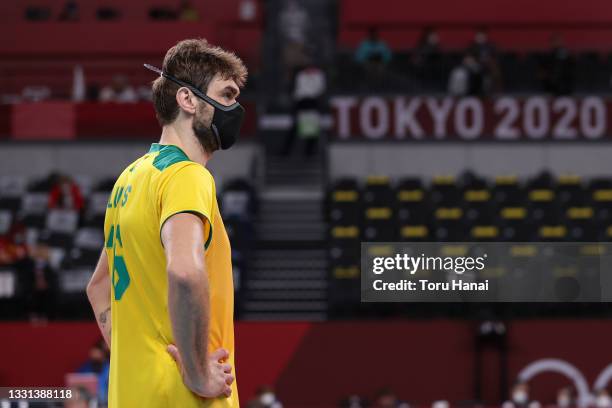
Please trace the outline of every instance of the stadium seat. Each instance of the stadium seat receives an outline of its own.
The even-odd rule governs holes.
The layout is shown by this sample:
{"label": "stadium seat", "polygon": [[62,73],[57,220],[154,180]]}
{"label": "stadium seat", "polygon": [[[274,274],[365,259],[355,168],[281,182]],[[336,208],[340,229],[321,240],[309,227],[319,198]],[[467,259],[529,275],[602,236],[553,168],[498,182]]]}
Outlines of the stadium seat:
{"label": "stadium seat", "polygon": [[535,237],[535,225],[529,221],[527,207],[520,207],[504,207],[500,208],[499,213],[498,223],[501,227],[501,237],[504,241],[525,242],[532,241]]}
{"label": "stadium seat", "polygon": [[28,227],[40,229],[44,228],[46,220],[46,214],[48,210],[49,201],[48,192],[29,192],[24,195],[20,213],[21,221]]}
{"label": "stadium seat", "polygon": [[88,201],[87,208],[85,212],[84,225],[93,227],[102,228],[104,224],[104,218],[107,205],[109,201],[110,191],[96,191],[91,194]]}
{"label": "stadium seat", "polygon": [[428,193],[420,180],[413,178],[405,178],[399,181],[396,190],[396,197],[397,219],[400,225],[421,224],[429,224],[431,216],[431,207],[428,200]]}
{"label": "stadium seat", "polygon": [[433,204],[437,206],[456,206],[460,205],[461,199],[461,191],[457,184],[455,177],[449,176],[438,176],[433,178],[430,193],[430,197]]}
{"label": "stadium seat", "polygon": [[562,208],[568,208],[572,206],[581,206],[586,205],[590,202],[581,179],[577,176],[559,176],[555,194],[556,198]]}
{"label": "stadium seat", "polygon": [[16,213],[21,206],[22,197],[26,191],[26,178],[18,176],[0,176],[0,209],[6,209]]}
{"label": "stadium seat", "polygon": [[436,241],[444,242],[445,241],[454,241],[461,242],[465,240],[466,236],[466,226],[464,222],[464,213],[462,208],[457,206],[453,207],[437,207],[434,213],[434,230],[433,235]]}
{"label": "stadium seat", "polygon": [[525,192],[515,176],[499,176],[495,178],[495,183],[492,189],[493,200],[496,202],[499,207],[503,207],[508,206],[508,207],[524,205],[526,201],[526,197]]}
{"label": "stadium seat", "polygon": [[574,241],[594,242],[598,240],[600,234],[594,221],[594,211],[592,207],[571,207],[567,209],[565,214],[569,240]]}
{"label": "stadium seat", "polygon": [[0,237],[9,233],[13,224],[13,214],[11,211],[7,210],[0,210]]}
{"label": "stadium seat", "polygon": [[591,180],[587,189],[591,199],[595,212],[595,218],[600,222],[607,222],[612,220],[612,180],[607,178],[598,178]]}
{"label": "stadium seat", "polygon": [[327,203],[328,211],[328,221],[334,225],[361,224],[362,213],[361,194],[357,182],[353,179],[344,179],[334,183],[328,194]]}
{"label": "stadium seat", "polygon": [[79,215],[76,211],[70,210],[62,210],[56,209],[51,211],[47,214],[46,221],[46,229],[50,234],[48,243],[51,247],[62,248],[69,248],[73,242],[73,234],[76,232],[79,220]]}
{"label": "stadium seat", "polygon": [[395,203],[394,191],[390,183],[389,177],[383,176],[371,176],[367,178],[363,193],[363,206],[364,204],[362,238],[366,241],[393,241],[396,237],[396,232],[394,216],[394,208],[390,206]]}

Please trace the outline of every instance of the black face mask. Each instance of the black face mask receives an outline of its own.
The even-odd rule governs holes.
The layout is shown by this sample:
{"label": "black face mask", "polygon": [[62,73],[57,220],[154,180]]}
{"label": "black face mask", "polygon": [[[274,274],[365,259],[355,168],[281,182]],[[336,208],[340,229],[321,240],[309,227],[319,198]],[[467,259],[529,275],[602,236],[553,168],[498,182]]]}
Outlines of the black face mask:
{"label": "black face mask", "polygon": [[149,64],[144,64],[144,67],[158,73],[165,78],[175,83],[180,86],[188,88],[198,97],[202,99],[214,108],[214,112],[211,124],[211,130],[215,136],[222,151],[228,149],[235,143],[238,138],[240,130],[244,117],[245,109],[237,102],[228,106],[223,105],[211,98],[194,86],[178,79]]}

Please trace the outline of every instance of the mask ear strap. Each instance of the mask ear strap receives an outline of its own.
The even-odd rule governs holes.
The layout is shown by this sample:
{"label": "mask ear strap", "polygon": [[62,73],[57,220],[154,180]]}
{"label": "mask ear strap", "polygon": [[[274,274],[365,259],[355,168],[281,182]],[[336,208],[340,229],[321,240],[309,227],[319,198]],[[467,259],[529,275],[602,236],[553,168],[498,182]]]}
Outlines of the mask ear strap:
{"label": "mask ear strap", "polygon": [[180,86],[186,87],[192,91],[195,95],[204,100],[215,108],[224,111],[230,111],[240,105],[238,102],[228,106],[224,106],[208,96],[198,88],[191,84],[181,80],[171,75],[164,72],[160,69],[156,67],[149,64],[143,64],[145,68],[157,73],[161,76],[175,83]]}

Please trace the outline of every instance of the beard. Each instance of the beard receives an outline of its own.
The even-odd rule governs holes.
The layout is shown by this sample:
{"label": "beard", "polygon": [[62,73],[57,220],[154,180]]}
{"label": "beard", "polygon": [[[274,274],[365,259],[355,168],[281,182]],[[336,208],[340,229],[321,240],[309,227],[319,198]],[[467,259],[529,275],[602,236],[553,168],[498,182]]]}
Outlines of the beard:
{"label": "beard", "polygon": [[196,113],[192,125],[192,129],[201,146],[206,152],[211,153],[219,149],[220,147],[217,139],[211,128],[212,120],[212,114],[207,119],[203,108]]}

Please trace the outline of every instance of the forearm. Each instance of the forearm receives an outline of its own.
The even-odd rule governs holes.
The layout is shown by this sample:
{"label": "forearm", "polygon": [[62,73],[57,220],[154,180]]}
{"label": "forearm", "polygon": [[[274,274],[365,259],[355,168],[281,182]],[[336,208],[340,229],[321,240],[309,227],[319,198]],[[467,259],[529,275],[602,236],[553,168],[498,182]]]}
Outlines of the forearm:
{"label": "forearm", "polygon": [[108,261],[105,251],[103,250],[94,272],[86,290],[88,298],[93,310],[97,322],[101,332],[110,349],[111,343],[111,283],[108,271]]}
{"label": "forearm", "polygon": [[102,335],[108,346],[110,349],[111,343],[111,313],[110,290],[108,292],[109,296],[106,296],[106,291],[102,288],[94,288],[90,289],[88,287],[88,297],[94,313],[97,323]]}
{"label": "forearm", "polygon": [[193,273],[185,275],[177,274],[169,270],[168,289],[168,305],[175,343],[182,358],[185,377],[194,388],[205,379],[207,374],[206,369],[208,336],[209,316],[209,298],[208,281],[203,274]]}

